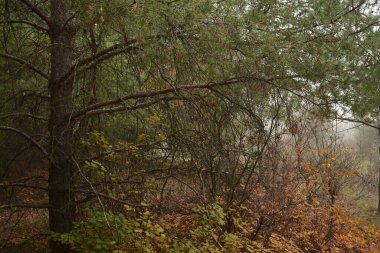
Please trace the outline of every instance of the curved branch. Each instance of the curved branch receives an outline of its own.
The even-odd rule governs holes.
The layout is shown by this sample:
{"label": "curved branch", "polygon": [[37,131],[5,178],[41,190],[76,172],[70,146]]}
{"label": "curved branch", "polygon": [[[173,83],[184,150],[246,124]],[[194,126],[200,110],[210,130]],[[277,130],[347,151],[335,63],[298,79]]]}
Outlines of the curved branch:
{"label": "curved branch", "polygon": [[91,116],[103,114],[109,114],[122,111],[131,111],[139,109],[145,108],[158,103],[162,101],[179,100],[183,98],[173,97],[165,97],[163,98],[157,99],[152,101],[138,104],[133,106],[129,106],[123,105],[110,108],[101,109],[97,109],[89,111],[80,116],[81,117]]}
{"label": "curved branch", "polygon": [[356,123],[360,123],[367,126],[375,129],[380,130],[380,126],[376,126],[369,123],[365,121],[356,119],[349,118],[343,117],[335,117],[335,119]]}
{"label": "curved branch", "polygon": [[89,112],[99,108],[112,105],[119,104],[125,101],[133,99],[138,99],[142,98],[155,97],[160,95],[164,95],[172,93],[176,93],[180,91],[199,89],[208,89],[219,86],[223,86],[241,83],[253,81],[259,81],[263,82],[270,83],[271,79],[265,79],[265,78],[250,76],[252,77],[241,77],[228,79],[224,81],[204,84],[189,85],[185,85],[174,87],[169,88],[156,91],[132,94],[133,95],[127,95],[116,99],[108,100],[91,105],[76,113],[73,118],[79,117]]}
{"label": "curved branch", "polygon": [[[117,197],[110,196],[104,193],[96,192],[96,196],[97,195],[100,197],[114,201],[122,204],[131,206],[132,207],[150,207],[150,205],[143,205],[135,204],[119,199],[115,198]],[[76,190],[76,192],[78,192],[88,194],[95,194],[95,193],[91,191],[81,190]]]}
{"label": "curved branch", "polygon": [[0,187],[15,187],[28,188],[41,190],[48,191],[48,189],[49,188],[35,185],[33,185],[22,183],[12,183],[10,184],[0,184]]}
{"label": "curved branch", "polygon": [[0,57],[7,58],[24,65],[38,74],[47,80],[48,80],[48,75],[30,63],[25,60],[9,54],[0,53]]}
{"label": "curved branch", "polygon": [[2,20],[1,19],[0,24],[8,23],[9,24],[25,24],[42,31],[47,32],[48,30],[48,28],[42,26],[27,20]]}
{"label": "curved branch", "polygon": [[30,136],[24,132],[15,128],[4,126],[0,126],[0,130],[6,131],[10,131],[22,136],[32,144],[36,147],[51,161],[51,160],[48,153],[40,143],[39,143]]}
{"label": "curved branch", "polygon": [[20,0],[22,3],[26,5],[29,9],[43,20],[49,27],[51,26],[50,19],[39,9],[28,0]]}
{"label": "curved branch", "polygon": [[2,205],[1,204],[0,209],[19,208],[36,209],[46,209],[50,207],[50,205],[46,203],[16,203],[14,204]]}
{"label": "curved branch", "polygon": [[366,30],[370,28],[375,26],[379,26],[380,25],[380,21],[378,20],[377,20],[373,22],[369,24],[368,24],[361,28],[356,31],[353,32],[349,35],[353,35],[358,34],[365,31]]}
{"label": "curved branch", "polygon": [[11,117],[28,117],[33,119],[44,120],[42,121],[47,121],[47,119],[40,116],[35,115],[27,113],[12,113],[10,114],[6,114],[0,115],[0,119],[5,119]]}
{"label": "curved branch", "polygon": [[99,52],[93,55],[79,60],[77,64],[75,65],[79,66],[83,66],[82,65],[90,63],[95,60],[101,57],[106,54],[119,49],[122,47],[122,44],[118,43],[106,48]]}
{"label": "curved branch", "polygon": [[[129,46],[142,47],[142,42],[138,43],[138,40],[134,39],[130,39],[122,43],[117,43],[98,52],[97,53],[86,58],[81,59],[77,62],[76,66],[82,66],[82,65],[90,63],[94,61],[98,61],[98,59],[109,53],[111,53],[114,51],[122,49],[124,50],[128,49]],[[157,39],[164,38],[164,35],[159,34],[157,35],[153,35],[146,38],[143,40],[145,41],[153,39]]]}
{"label": "curved branch", "polygon": [[[88,158],[87,158],[84,160],[80,161],[80,163],[86,162],[90,162],[94,160],[98,160],[104,157],[113,153],[120,153],[125,151],[128,149],[125,147],[121,148],[119,148],[104,152],[103,152],[98,155]],[[163,142],[163,140],[159,140],[161,141],[157,141],[148,143],[142,143],[136,144],[136,147],[140,148],[149,147],[155,146]]]}
{"label": "curved branch", "polygon": [[[121,43],[117,43],[95,54],[85,58],[81,59],[77,59],[77,61],[68,71],[65,75],[60,78],[61,82],[66,80],[74,75],[77,75],[87,70],[92,68],[105,61],[115,56],[119,55],[123,53],[127,53],[133,50],[138,50],[143,46],[143,42],[139,41],[135,39],[131,39]],[[158,35],[149,36],[143,40],[146,41],[153,39],[157,39],[165,37],[159,34]]]}
{"label": "curved branch", "polygon": [[74,65],[73,65],[67,73],[61,77],[59,81],[62,82],[74,76],[82,73],[87,70],[88,70],[113,57],[121,54],[131,52],[129,51],[140,49],[140,45],[134,46],[131,45],[133,44],[128,44],[124,46],[123,47],[120,43],[110,47],[90,57],[80,60]]}

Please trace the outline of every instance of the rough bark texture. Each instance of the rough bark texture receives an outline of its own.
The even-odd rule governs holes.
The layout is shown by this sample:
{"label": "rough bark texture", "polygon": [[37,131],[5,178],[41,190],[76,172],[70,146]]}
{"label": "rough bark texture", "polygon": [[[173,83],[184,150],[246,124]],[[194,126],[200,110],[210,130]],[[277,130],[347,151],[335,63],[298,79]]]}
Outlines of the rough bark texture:
{"label": "rough bark texture", "polygon": [[[378,164],[378,208],[377,210],[380,215],[380,159],[377,161],[379,161]],[[380,146],[379,148],[379,156],[380,154]],[[380,133],[380,128],[379,130],[379,135]]]}
{"label": "rough bark texture", "polygon": [[[379,168],[378,171],[379,169],[378,178],[378,210],[377,210],[380,215],[380,166],[379,164]],[[380,152],[380,147],[379,150]]]}
{"label": "rough bark texture", "polygon": [[[378,165],[378,190],[377,188],[378,192],[378,204],[377,211],[379,215],[380,213],[380,158],[379,156],[377,167]],[[378,118],[377,120],[378,132],[380,138],[380,118]],[[378,148],[379,154],[380,157],[380,147]]]}
{"label": "rough bark texture", "polygon": [[[69,0],[51,0],[51,25],[50,29],[51,51],[51,70],[49,82],[49,89],[51,100],[51,109],[49,122],[50,140],[50,154],[53,162],[50,167],[49,172],[49,203],[51,207],[49,209],[49,221],[50,229],[55,232],[66,232],[70,231],[72,223],[75,218],[75,210],[73,194],[70,190],[71,180],[74,168],[72,160],[73,136],[73,126],[70,119],[73,111],[72,97],[73,83],[73,78],[62,82],[59,79],[71,68],[72,54],[72,49],[74,37],[74,29],[70,23],[71,16]],[[51,244],[52,252],[58,253],[70,251],[66,246],[52,242]]]}

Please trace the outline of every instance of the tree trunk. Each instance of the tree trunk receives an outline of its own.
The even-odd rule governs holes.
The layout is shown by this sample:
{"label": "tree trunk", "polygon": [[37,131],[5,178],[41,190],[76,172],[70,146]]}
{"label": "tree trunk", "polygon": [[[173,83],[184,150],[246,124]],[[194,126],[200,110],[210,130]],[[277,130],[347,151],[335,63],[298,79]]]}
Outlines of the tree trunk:
{"label": "tree trunk", "polygon": [[[380,215],[380,165],[377,166],[379,166],[378,171],[378,206],[377,211]],[[380,149],[379,147],[379,151],[380,153]]]}
{"label": "tree trunk", "polygon": [[[50,154],[53,162],[50,166],[49,173],[49,225],[51,231],[60,233],[70,231],[72,223],[75,217],[74,195],[71,191],[71,178],[73,174],[74,166],[72,161],[73,139],[73,125],[70,120],[73,110],[72,98],[73,82],[72,78],[65,81],[60,81],[60,78],[70,69],[72,60],[72,48],[75,34],[71,21],[70,0],[51,0],[51,25],[50,29],[51,51],[51,70],[49,82],[49,90],[51,99],[49,124],[50,140]],[[69,252],[68,247],[56,242],[51,242],[51,250],[56,253]]]}
{"label": "tree trunk", "polygon": [[[378,160],[378,166],[377,164],[378,168],[378,206],[377,210],[380,215],[380,157]],[[378,125],[379,127],[379,136],[380,134],[380,124]],[[379,148],[379,156],[380,154],[380,146]]]}

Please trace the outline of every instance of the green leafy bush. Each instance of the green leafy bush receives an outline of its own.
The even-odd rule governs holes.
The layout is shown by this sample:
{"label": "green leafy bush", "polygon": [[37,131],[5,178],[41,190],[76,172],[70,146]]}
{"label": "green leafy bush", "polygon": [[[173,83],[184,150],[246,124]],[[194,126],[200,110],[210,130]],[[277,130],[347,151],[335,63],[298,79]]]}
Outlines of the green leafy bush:
{"label": "green leafy bush", "polygon": [[[220,204],[212,204],[192,209],[192,215],[170,214],[159,217],[147,211],[136,217],[126,217],[122,214],[89,210],[87,221],[76,222],[71,232],[62,234],[52,234],[52,239],[60,242],[69,245],[74,252],[87,253],[132,253],[137,252],[198,253],[209,253],[268,252],[285,252],[289,253],[302,252],[319,252],[323,249],[346,250],[343,252],[377,252],[376,241],[379,235],[376,231],[372,231],[365,228],[359,229],[355,220],[351,219],[342,212],[337,211],[335,223],[337,235],[327,248],[325,241],[325,234],[318,229],[324,229],[329,220],[328,212],[319,204],[314,207],[309,204],[297,209],[301,214],[307,216],[311,208],[314,214],[319,214],[321,218],[320,223],[316,224],[307,218],[304,223],[301,219],[292,225],[288,225],[288,231],[273,230],[265,236],[261,235],[254,239],[250,236],[254,230],[258,231],[258,220],[250,220],[236,213],[237,217],[234,221],[236,228],[233,232],[227,233],[225,228],[226,214]],[[251,210],[243,207],[249,217],[255,217]]]}
{"label": "green leafy bush", "polygon": [[116,214],[109,212],[103,212],[88,210],[88,221],[75,222],[73,230],[69,233],[59,234],[53,234],[52,239],[68,245],[74,250],[78,252],[88,253],[93,252],[134,252],[138,250],[141,252],[151,252],[153,245],[158,248],[164,250],[168,243],[168,239],[163,230],[158,224],[153,224],[150,218],[151,214],[147,211],[137,219],[127,219],[121,214]]}

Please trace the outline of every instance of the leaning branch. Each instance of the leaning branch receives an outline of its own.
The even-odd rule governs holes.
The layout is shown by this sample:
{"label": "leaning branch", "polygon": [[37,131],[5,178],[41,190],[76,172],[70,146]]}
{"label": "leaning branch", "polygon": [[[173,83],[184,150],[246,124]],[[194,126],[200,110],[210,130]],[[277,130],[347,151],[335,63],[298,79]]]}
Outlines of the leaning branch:
{"label": "leaning branch", "polygon": [[[120,43],[118,43],[106,48],[99,52],[90,56],[79,60],[77,64],[75,65],[80,66],[90,63],[95,60],[111,52],[119,49],[122,48],[123,45]],[[128,45],[130,44],[129,42]]]}
{"label": "leaning branch", "polygon": [[1,19],[0,24],[25,24],[30,26],[38,30],[40,30],[46,32],[48,31],[48,28],[45,27],[32,22],[27,20],[2,20]]}
{"label": "leaning branch", "polygon": [[47,80],[49,78],[47,74],[40,70],[32,64],[23,59],[17,57],[9,54],[0,53],[0,57],[6,58],[14,61],[24,65],[38,74]]}
{"label": "leaning branch", "polygon": [[7,188],[12,187],[27,188],[34,189],[48,191],[48,189],[47,187],[37,186],[39,185],[34,185],[23,183],[0,183],[0,188]]}
{"label": "leaning branch", "polygon": [[[119,148],[104,152],[103,152],[98,155],[94,156],[90,158],[84,159],[86,160],[81,161],[81,163],[95,161],[93,160],[98,160],[105,157],[106,156],[115,153],[119,153],[124,152],[128,150],[128,147],[122,147],[124,148]],[[153,147],[163,142],[163,140],[159,140],[161,141],[157,141],[148,143],[145,143],[133,144],[138,148]]]}
{"label": "leaning branch", "polygon": [[[97,53],[85,58],[79,59],[76,65],[77,67],[91,63],[94,61],[98,61],[98,59],[104,57],[104,55],[106,55],[115,51],[119,51],[117,52],[120,53],[124,51],[122,50],[128,50],[128,48],[133,46],[136,47],[140,47],[142,46],[142,42],[135,39],[130,39],[122,43],[117,43],[98,52]],[[153,39],[157,39],[164,38],[164,35],[160,34],[149,36],[143,40],[146,41]],[[123,49],[120,51],[118,50]],[[115,55],[114,53],[112,56]]]}
{"label": "leaning branch", "polygon": [[50,20],[44,13],[28,0],[20,0],[22,3],[26,5],[29,9],[43,20],[49,27],[51,26],[50,21]]}
{"label": "leaning branch", "polygon": [[4,119],[14,117],[26,117],[34,119],[42,120],[43,121],[47,121],[47,119],[40,116],[27,113],[9,113],[11,114],[6,114],[0,115],[0,119]]}
{"label": "leaning branch", "polygon": [[48,153],[42,145],[35,140],[30,136],[24,132],[15,128],[4,126],[0,126],[0,130],[13,132],[18,134],[19,135],[23,136],[24,138],[36,147],[50,160],[49,154]]}
{"label": "leaning branch", "polygon": [[335,117],[335,119],[356,123],[360,123],[367,126],[375,129],[380,130],[380,126],[376,126],[371,124],[368,122],[361,120],[349,118],[343,117]]}
{"label": "leaning branch", "polygon": [[76,190],[76,192],[88,194],[95,194],[100,197],[106,199],[116,202],[121,203],[119,204],[127,205],[133,207],[150,207],[150,205],[146,205],[136,204],[131,203],[124,200],[122,200],[112,196],[110,196],[106,194],[98,192],[94,193],[93,191],[80,190]]}
{"label": "leaning branch", "polygon": [[377,20],[373,22],[369,24],[368,24],[361,28],[356,31],[353,32],[349,35],[353,35],[361,33],[370,28],[375,26],[379,26],[380,25],[380,21],[378,20]]}
{"label": "leaning branch", "polygon": [[203,89],[208,89],[220,86],[224,86],[241,83],[253,81],[259,81],[269,83],[271,83],[271,79],[262,78],[260,77],[249,76],[247,77],[232,78],[221,82],[216,82],[204,84],[189,85],[185,85],[174,87],[169,88],[156,91],[132,94],[133,95],[127,95],[116,99],[108,100],[93,104],[76,113],[73,118],[77,118],[87,114],[95,110],[106,106],[110,106],[122,103],[129,100],[134,99],[150,98],[162,95],[166,95],[172,93],[176,93],[182,91],[188,90]]}
{"label": "leaning branch", "polygon": [[[79,59],[77,61],[68,71],[66,74],[61,77],[60,82],[64,81],[73,76],[81,73],[96,66],[101,63],[115,56],[135,50],[141,49],[143,45],[144,41],[139,41],[135,39],[131,39],[122,43],[117,43],[100,51],[97,53],[85,58]],[[153,39],[157,39],[165,37],[160,34],[156,35],[149,36],[143,40],[146,41]]]}
{"label": "leaning branch", "polygon": [[134,49],[136,49],[139,47],[126,47],[124,48],[119,48],[121,49],[111,51],[98,57],[92,61],[88,64],[83,65],[80,67],[77,66],[79,65],[75,65],[58,81],[62,82],[76,75],[78,75],[86,71],[115,56],[124,53],[126,53]]}
{"label": "leaning branch", "polygon": [[163,101],[178,100],[182,98],[176,97],[163,97],[165,98],[158,99],[148,102],[138,104],[133,106],[129,106],[123,105],[109,108],[101,109],[97,109],[89,111],[79,117],[93,116],[95,115],[108,114],[124,111],[131,111],[148,107]]}
{"label": "leaning branch", "polygon": [[83,59],[73,66],[71,68],[59,81],[62,82],[76,75],[78,75],[90,69],[111,58],[120,54],[129,52],[135,49],[139,49],[141,47],[137,46],[133,46],[129,45],[124,47],[120,47],[116,44],[115,46],[105,50],[100,53],[88,58]]}
{"label": "leaning branch", "polygon": [[50,205],[45,203],[40,203],[42,204],[36,203],[14,203],[16,204],[1,205],[0,208],[1,209],[19,208],[34,209],[46,209],[50,207]]}

